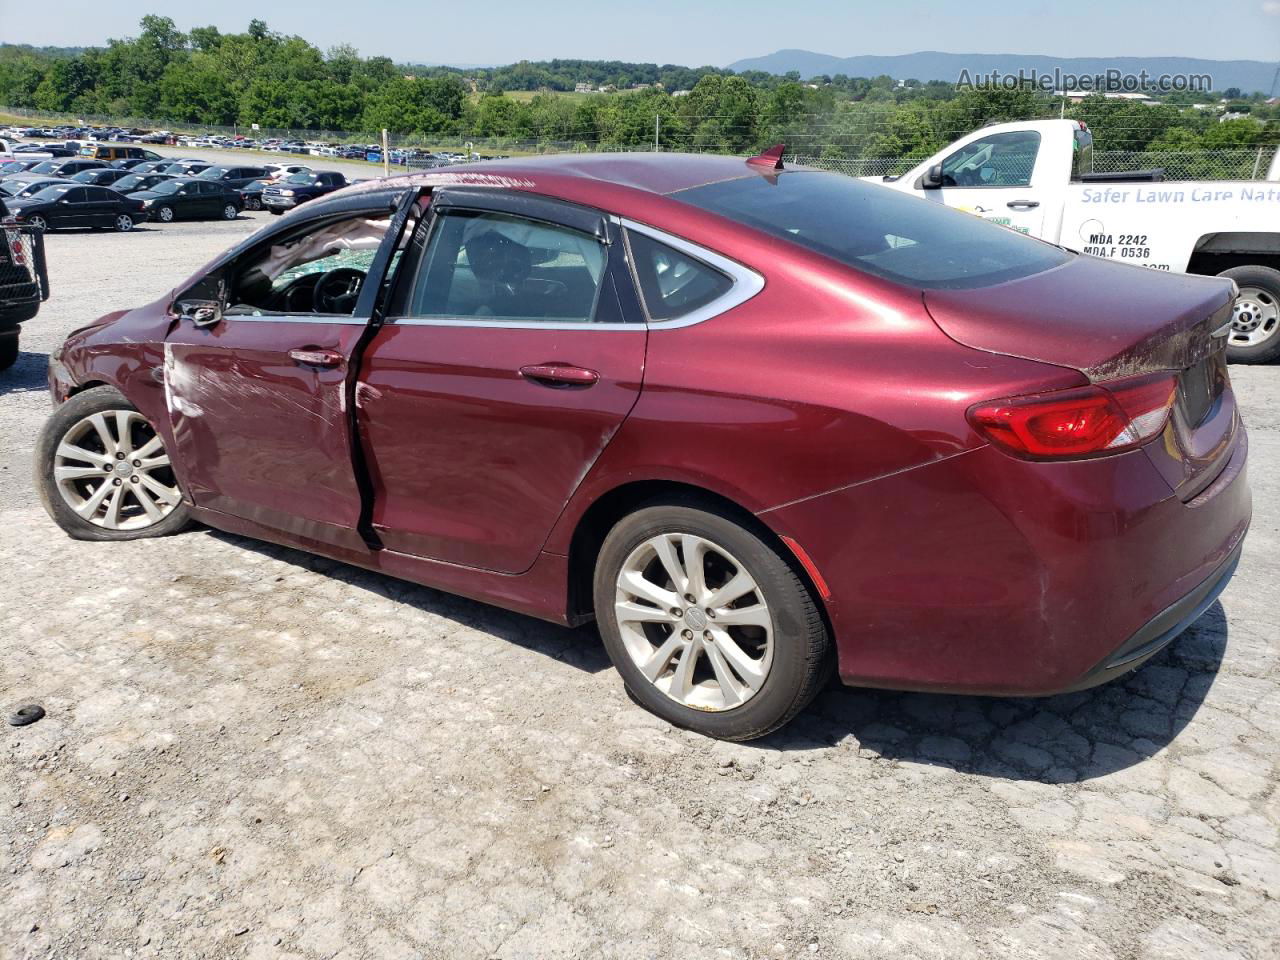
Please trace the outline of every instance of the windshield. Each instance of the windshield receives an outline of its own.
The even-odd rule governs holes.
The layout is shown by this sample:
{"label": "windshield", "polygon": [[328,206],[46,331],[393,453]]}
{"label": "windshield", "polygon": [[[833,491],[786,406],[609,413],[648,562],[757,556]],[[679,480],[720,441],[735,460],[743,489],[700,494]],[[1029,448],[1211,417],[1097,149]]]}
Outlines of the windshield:
{"label": "windshield", "polygon": [[183,186],[182,182],[174,180],[169,180],[154,185],[151,189],[158,194],[172,194],[177,192]]}
{"label": "windshield", "polygon": [[1070,255],[1060,249],[965,212],[953,210],[930,199],[907,195],[840,174],[798,170],[774,177],[752,176],[683,190],[671,196],[880,277],[916,288],[970,288],[987,286],[1042,272],[1066,262]]}
{"label": "windshield", "polygon": [[227,167],[209,167],[198,174],[199,178],[206,179],[219,179],[225,174],[229,172],[231,168]]}
{"label": "windshield", "polygon": [[117,189],[122,191],[137,190],[143,189],[148,177],[131,174],[123,177],[116,181],[115,185]]}
{"label": "windshield", "polygon": [[32,195],[34,199],[45,200],[53,200],[70,190],[73,185],[67,184],[59,184],[61,185],[45,186],[40,188]]}
{"label": "windshield", "polygon": [[310,173],[297,173],[287,178],[286,182],[290,184],[307,184],[313,182],[315,175]]}
{"label": "windshield", "polygon": [[49,173],[53,172],[61,165],[59,161],[50,160],[41,162],[30,168],[30,172],[37,173]]}

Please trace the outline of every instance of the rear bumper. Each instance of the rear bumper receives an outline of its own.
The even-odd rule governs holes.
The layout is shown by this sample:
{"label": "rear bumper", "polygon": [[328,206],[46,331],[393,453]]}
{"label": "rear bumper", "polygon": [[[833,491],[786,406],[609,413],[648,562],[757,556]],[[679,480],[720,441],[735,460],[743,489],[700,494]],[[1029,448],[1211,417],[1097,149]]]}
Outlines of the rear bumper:
{"label": "rear bumper", "polygon": [[1141,449],[1099,460],[1049,464],[1018,461],[987,446],[919,468],[767,512],[760,517],[778,533],[794,539],[810,556],[832,592],[826,608],[836,642],[841,679],[850,685],[1016,696],[1048,695],[1102,683],[1141,664],[1189,625],[1230,578],[1251,516],[1246,434],[1237,426],[1227,467],[1204,492],[1184,504]]}

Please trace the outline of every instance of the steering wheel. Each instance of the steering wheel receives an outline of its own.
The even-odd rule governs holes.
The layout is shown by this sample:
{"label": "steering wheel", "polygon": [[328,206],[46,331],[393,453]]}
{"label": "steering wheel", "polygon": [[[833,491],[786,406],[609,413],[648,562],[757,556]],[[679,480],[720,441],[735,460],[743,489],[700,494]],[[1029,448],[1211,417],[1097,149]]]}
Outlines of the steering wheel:
{"label": "steering wheel", "polygon": [[340,314],[353,314],[366,275],[363,271],[353,268],[338,268],[322,274],[316,282],[313,289],[313,304],[316,312]]}

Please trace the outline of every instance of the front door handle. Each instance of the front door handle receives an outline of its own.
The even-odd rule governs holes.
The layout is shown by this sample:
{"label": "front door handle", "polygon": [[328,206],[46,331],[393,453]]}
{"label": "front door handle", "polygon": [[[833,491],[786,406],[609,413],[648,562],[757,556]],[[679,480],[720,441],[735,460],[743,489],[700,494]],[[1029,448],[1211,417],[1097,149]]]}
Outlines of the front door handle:
{"label": "front door handle", "polygon": [[1028,200],[1012,200],[1007,203],[1008,208],[1021,209],[1031,209],[1036,208],[1040,205],[1038,201]]}
{"label": "front door handle", "polygon": [[314,366],[325,368],[332,368],[340,366],[343,362],[344,358],[343,354],[335,350],[316,348],[301,348],[288,351],[290,358],[300,365]]}
{"label": "front door handle", "polygon": [[599,379],[599,375],[596,371],[572,365],[552,362],[522,366],[519,370],[521,376],[540,385],[556,388],[576,387],[585,388],[594,385]]}

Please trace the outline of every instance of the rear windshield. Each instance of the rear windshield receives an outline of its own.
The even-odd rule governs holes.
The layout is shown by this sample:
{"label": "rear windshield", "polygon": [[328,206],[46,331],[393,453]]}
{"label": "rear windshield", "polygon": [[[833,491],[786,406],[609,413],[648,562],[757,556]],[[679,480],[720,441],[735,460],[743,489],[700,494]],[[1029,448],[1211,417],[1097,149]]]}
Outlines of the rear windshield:
{"label": "rear windshield", "polygon": [[672,197],[792,242],[856,268],[898,283],[923,289],[972,288],[991,285],[1042,272],[1066,262],[1070,254],[969,213],[949,209],[938,200],[913,196],[838,174],[794,170],[776,177],[750,177],[685,189]]}

